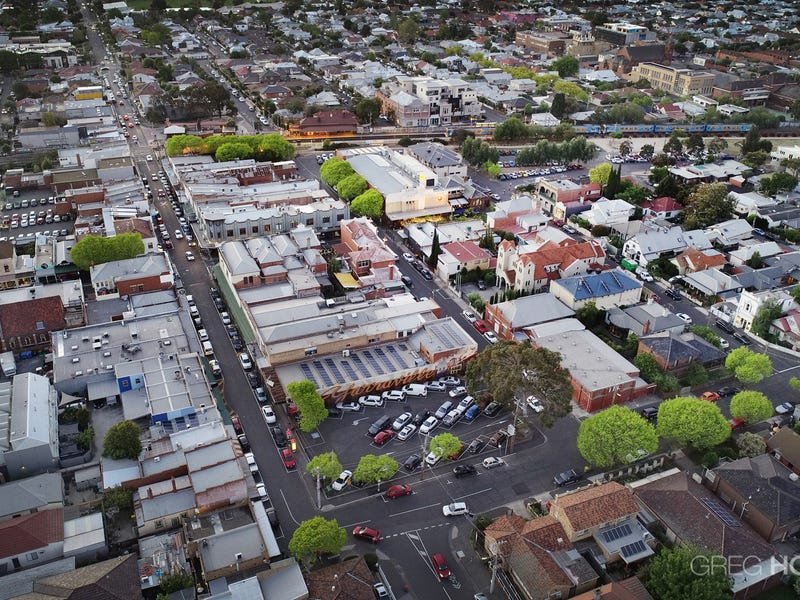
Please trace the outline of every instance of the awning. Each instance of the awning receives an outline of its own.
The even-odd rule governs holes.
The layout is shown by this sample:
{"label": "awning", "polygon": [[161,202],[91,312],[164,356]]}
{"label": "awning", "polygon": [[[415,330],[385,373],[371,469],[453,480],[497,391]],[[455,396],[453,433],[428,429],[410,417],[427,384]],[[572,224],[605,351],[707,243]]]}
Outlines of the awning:
{"label": "awning", "polygon": [[100,381],[87,383],[87,392],[88,400],[92,401],[100,399],[105,399],[116,396],[119,394],[118,382],[114,379]]}
{"label": "awning", "polygon": [[83,402],[86,401],[81,397],[75,396],[62,392],[61,399],[59,402],[59,408],[65,407],[71,404]]}
{"label": "awning", "polygon": [[335,276],[337,280],[342,287],[346,289],[356,289],[360,287],[359,283],[356,280],[350,273],[336,273]]}

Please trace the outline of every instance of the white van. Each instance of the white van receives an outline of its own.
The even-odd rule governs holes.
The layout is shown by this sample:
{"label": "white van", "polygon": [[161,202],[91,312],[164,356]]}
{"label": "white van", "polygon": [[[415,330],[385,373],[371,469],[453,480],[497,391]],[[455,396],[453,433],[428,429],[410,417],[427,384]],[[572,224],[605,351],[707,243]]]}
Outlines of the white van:
{"label": "white van", "polygon": [[413,396],[427,396],[427,386],[423,384],[408,384],[403,387],[402,390],[406,395]]}
{"label": "white van", "polygon": [[207,342],[209,339],[209,337],[206,330],[204,329],[199,329],[198,331],[198,335],[201,342]]}
{"label": "white van", "polygon": [[205,340],[202,344],[204,355],[209,356],[213,355],[214,350],[210,342]]}

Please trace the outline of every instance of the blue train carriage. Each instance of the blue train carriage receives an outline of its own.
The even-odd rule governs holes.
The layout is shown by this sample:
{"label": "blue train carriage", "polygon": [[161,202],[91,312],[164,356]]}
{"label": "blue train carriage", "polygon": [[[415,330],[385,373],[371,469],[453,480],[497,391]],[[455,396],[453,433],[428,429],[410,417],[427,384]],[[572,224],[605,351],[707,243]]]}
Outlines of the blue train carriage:
{"label": "blue train carriage", "polygon": [[705,124],[705,131],[708,133],[720,133],[726,131],[724,128],[726,124],[716,123]]}
{"label": "blue train carriage", "polygon": [[618,124],[608,124],[604,126],[604,133],[607,134],[612,134],[617,133],[621,131],[620,127],[622,126]]}
{"label": "blue train carriage", "polygon": [[705,132],[706,128],[705,124],[700,123],[698,124],[691,124],[683,126],[681,129],[688,133],[701,133]]}
{"label": "blue train carriage", "polygon": [[626,134],[652,134],[654,126],[650,124],[628,124],[626,125],[620,125],[619,131]]}
{"label": "blue train carriage", "polygon": [[664,134],[669,135],[679,127],[673,124],[656,124],[653,131],[657,134]]}
{"label": "blue train carriage", "polygon": [[602,133],[602,126],[598,124],[582,124],[580,125],[574,125],[573,130],[576,134],[583,135],[598,135]]}

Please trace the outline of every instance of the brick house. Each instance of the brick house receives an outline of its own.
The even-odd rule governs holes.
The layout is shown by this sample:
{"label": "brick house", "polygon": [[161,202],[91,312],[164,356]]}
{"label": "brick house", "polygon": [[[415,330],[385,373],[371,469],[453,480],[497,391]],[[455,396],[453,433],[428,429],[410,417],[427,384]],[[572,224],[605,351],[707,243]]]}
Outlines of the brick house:
{"label": "brick house", "polygon": [[65,310],[60,295],[41,298],[33,298],[20,302],[9,303],[0,305],[0,350],[17,352],[47,350],[50,346],[51,332],[64,329],[66,325],[65,316]]}
{"label": "brick house", "polygon": [[696,272],[703,271],[714,268],[722,268],[727,262],[724,254],[715,249],[699,250],[692,246],[670,260],[677,268],[680,275]]}
{"label": "brick house", "polygon": [[767,449],[775,458],[795,473],[800,475],[800,434],[795,433],[791,428],[783,427],[767,439]]}
{"label": "brick house", "polygon": [[174,285],[174,279],[172,271],[164,253],[156,253],[141,256],[130,259],[110,262],[90,267],[90,276],[92,284],[98,299],[107,299],[147,292],[171,289]]}
{"label": "brick house", "polygon": [[663,219],[667,219],[676,217],[682,213],[684,209],[683,205],[678,202],[675,198],[664,196],[646,201],[641,204],[644,218]]}
{"label": "brick house", "polygon": [[358,122],[356,116],[348,110],[342,109],[336,110],[327,110],[319,112],[312,116],[303,118],[299,123],[289,125],[289,132],[296,135],[310,136],[336,134],[356,134],[358,127]]}
{"label": "brick house", "polygon": [[389,279],[397,279],[401,276],[399,270],[395,266],[397,257],[383,242],[375,226],[369,219],[362,217],[349,220],[342,220],[340,226],[341,243],[344,250],[341,254],[346,261],[353,275],[363,282],[375,276],[378,271],[388,271]]}
{"label": "brick house", "polygon": [[552,294],[546,292],[517,298],[513,300],[487,305],[484,314],[484,319],[491,329],[502,339],[511,340],[518,336],[526,338],[523,330],[528,327],[574,316],[574,311],[567,307],[555,298]]}

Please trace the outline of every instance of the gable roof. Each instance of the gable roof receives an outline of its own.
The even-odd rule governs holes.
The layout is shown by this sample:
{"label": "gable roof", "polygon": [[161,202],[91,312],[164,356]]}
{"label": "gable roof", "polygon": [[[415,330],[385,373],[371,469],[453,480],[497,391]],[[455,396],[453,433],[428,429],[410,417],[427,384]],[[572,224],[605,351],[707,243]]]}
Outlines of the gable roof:
{"label": "gable roof", "polygon": [[598,588],[573,597],[573,600],[653,600],[653,598],[644,586],[641,580],[638,577],[634,576],[620,581],[616,581],[603,585]]}
{"label": "gable roof", "polygon": [[556,496],[552,503],[551,512],[558,511],[576,532],[589,529],[599,525],[637,514],[639,510],[632,493],[629,489],[617,482],[610,482],[601,485]]}
{"label": "gable roof", "polygon": [[141,597],[141,591],[136,554],[130,554],[100,562],[71,571],[37,580],[34,584],[34,597],[43,599],[54,598],[73,600],[125,600]]}
{"label": "gable roof", "polygon": [[27,300],[0,305],[0,334],[4,339],[34,334],[44,334],[65,328],[65,312],[60,295],[42,298],[34,298]]}
{"label": "gable roof", "polygon": [[64,521],[62,508],[54,508],[33,513],[5,521],[0,522],[0,558],[7,558],[45,547],[54,542],[63,541],[64,537]]}
{"label": "gable roof", "polygon": [[550,293],[546,292],[522,297],[512,300],[499,303],[494,308],[502,313],[513,329],[522,328],[531,325],[574,316],[574,311],[561,302]]}
{"label": "gable roof", "polygon": [[308,589],[309,597],[318,600],[374,600],[373,584],[374,578],[362,555],[357,558],[348,560],[320,569],[316,569],[306,574],[305,578]]}
{"label": "gable roof", "polygon": [[[603,259],[606,255],[599,241],[592,240],[578,243],[567,241],[561,244],[557,244],[548,241],[533,252],[524,253],[519,255],[517,260],[524,265],[530,264],[534,265],[534,279],[540,280],[546,278],[554,279],[559,277],[559,270],[564,270],[576,262],[589,259]],[[544,267],[558,265],[558,270],[549,271]]]}
{"label": "gable roof", "polygon": [[699,250],[691,246],[672,260],[678,263],[679,267],[683,266],[686,269],[693,271],[702,271],[711,268],[724,266],[726,263],[725,255],[714,249]]}
{"label": "gable roof", "polygon": [[782,427],[770,437],[766,440],[768,449],[772,452],[778,452],[781,456],[794,465],[800,465],[800,435],[788,427]]}
{"label": "gable roof", "polygon": [[726,354],[708,342],[693,334],[680,334],[669,331],[664,331],[640,337],[640,343],[647,347],[653,354],[663,358],[668,366],[678,366],[686,362],[697,361],[704,364],[720,361]]}
{"label": "gable roof", "polygon": [[566,278],[555,281],[550,285],[559,285],[566,289],[576,301],[614,295],[627,291],[642,288],[642,284],[628,275],[620,269],[600,273]]}

